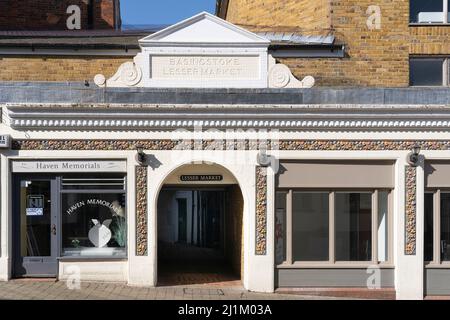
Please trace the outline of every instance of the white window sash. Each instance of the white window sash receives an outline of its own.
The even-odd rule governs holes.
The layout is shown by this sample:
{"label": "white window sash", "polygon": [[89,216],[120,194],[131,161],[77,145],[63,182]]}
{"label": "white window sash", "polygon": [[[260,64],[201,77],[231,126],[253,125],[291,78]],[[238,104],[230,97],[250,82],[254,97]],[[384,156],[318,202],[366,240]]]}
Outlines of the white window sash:
{"label": "white window sash", "polygon": [[449,22],[448,19],[449,8],[448,7],[448,0],[443,0],[444,4],[443,2],[443,23],[446,24]]}

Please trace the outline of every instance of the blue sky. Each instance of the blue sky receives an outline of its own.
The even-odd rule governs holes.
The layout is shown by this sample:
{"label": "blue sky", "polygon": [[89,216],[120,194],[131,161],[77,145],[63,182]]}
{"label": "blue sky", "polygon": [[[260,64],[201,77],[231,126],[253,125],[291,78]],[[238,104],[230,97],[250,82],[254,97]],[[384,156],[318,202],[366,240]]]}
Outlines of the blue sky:
{"label": "blue sky", "polygon": [[215,12],[216,0],[121,0],[121,12],[123,25],[159,25],[172,24],[189,17],[202,11]]}

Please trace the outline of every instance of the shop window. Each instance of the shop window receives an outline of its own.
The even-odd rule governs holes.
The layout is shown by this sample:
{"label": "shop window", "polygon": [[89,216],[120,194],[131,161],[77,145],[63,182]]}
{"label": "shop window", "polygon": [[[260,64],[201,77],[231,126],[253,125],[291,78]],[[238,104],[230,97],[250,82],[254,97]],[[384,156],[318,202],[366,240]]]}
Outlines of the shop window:
{"label": "shop window", "polygon": [[425,226],[424,241],[424,260],[431,265],[450,265],[450,191],[437,189],[426,193],[425,194],[424,213],[425,217],[424,228]]}
{"label": "shop window", "polygon": [[446,23],[449,21],[448,16],[449,16],[448,11],[449,5],[448,7],[449,0],[426,0],[428,1],[420,0],[410,0],[410,23],[428,24],[441,23]]}
{"label": "shop window", "polygon": [[[283,221],[283,223],[277,223],[276,243],[277,265],[327,264],[344,266],[348,263],[358,262],[367,264],[390,263],[391,236],[390,191],[386,190],[379,190],[358,192],[299,190],[291,189],[277,192],[277,203],[286,203],[282,206],[277,204],[277,210],[276,221]],[[282,245],[278,244],[282,241]]]}
{"label": "shop window", "polygon": [[433,193],[426,193],[424,200],[424,261],[433,261],[433,247],[434,249],[433,240],[434,237],[433,232],[434,226],[433,228],[434,220],[433,216],[434,214],[434,197]]}
{"label": "shop window", "polygon": [[275,206],[276,204],[275,221],[275,231],[276,263],[280,264],[284,262],[286,258],[285,251],[286,253],[286,236],[285,232],[286,224],[286,215],[287,193],[285,192],[276,192],[276,201]]}
{"label": "shop window", "polygon": [[446,59],[442,58],[410,58],[410,86],[439,86],[448,85],[447,75],[448,73],[447,63]]}
{"label": "shop window", "polygon": [[329,198],[328,193],[312,193],[294,192],[292,202],[292,218],[293,240],[292,244],[293,256],[294,261],[329,261]]}
{"label": "shop window", "polygon": [[378,210],[378,216],[377,220],[378,224],[376,232],[377,232],[378,244],[377,242],[378,256],[378,261],[382,262],[386,262],[389,258],[388,254],[389,244],[388,240],[389,238],[389,226],[388,222],[389,216],[389,193],[385,191],[378,191],[378,205],[377,203]]}
{"label": "shop window", "polygon": [[124,178],[83,179],[70,177],[62,179],[62,194],[61,198],[62,206],[62,255],[66,257],[126,257],[127,235],[126,206]]}
{"label": "shop window", "polygon": [[336,193],[335,211],[336,241],[336,261],[371,261],[371,226],[372,206],[370,193]]}
{"label": "shop window", "polygon": [[441,193],[441,199],[440,203],[441,209],[440,234],[440,238],[441,246],[440,251],[441,257],[441,261],[450,261],[450,193]]}

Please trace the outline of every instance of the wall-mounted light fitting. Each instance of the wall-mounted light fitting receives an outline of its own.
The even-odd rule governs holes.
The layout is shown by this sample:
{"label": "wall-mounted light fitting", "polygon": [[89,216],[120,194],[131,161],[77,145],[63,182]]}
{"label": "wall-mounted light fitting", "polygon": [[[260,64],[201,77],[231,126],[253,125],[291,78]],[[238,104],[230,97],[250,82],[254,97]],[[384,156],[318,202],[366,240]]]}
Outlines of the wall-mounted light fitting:
{"label": "wall-mounted light fitting", "polygon": [[258,165],[263,166],[261,167],[266,167],[270,166],[271,162],[271,156],[267,155],[267,150],[266,146],[261,146],[259,152],[257,156],[257,161]]}
{"label": "wall-mounted light fitting", "polygon": [[410,166],[417,167],[419,163],[419,155],[421,150],[420,145],[416,143],[412,148],[410,153],[409,153],[407,157],[407,161]]}
{"label": "wall-mounted light fitting", "polygon": [[145,152],[144,153],[144,148],[140,145],[139,145],[137,146],[136,147],[137,152],[136,156],[136,160],[141,166],[145,164],[147,160],[147,156]]}

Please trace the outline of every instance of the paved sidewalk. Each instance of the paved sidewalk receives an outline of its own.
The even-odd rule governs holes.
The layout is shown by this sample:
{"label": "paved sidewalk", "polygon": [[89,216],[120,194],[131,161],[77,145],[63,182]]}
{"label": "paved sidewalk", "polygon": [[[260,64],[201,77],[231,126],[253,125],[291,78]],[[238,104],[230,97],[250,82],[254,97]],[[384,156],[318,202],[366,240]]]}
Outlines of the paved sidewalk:
{"label": "paved sidewalk", "polygon": [[262,294],[249,292],[239,287],[215,286],[202,285],[188,286],[177,286],[150,288],[131,287],[124,284],[112,283],[82,282],[80,290],[69,290],[65,281],[40,280],[15,280],[7,282],[0,282],[0,300],[83,300],[193,300],[281,300],[330,299],[334,298],[286,294]]}

